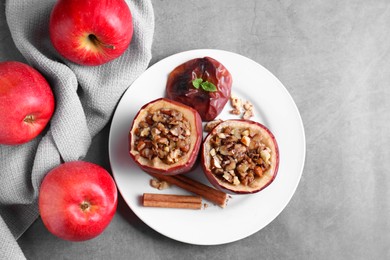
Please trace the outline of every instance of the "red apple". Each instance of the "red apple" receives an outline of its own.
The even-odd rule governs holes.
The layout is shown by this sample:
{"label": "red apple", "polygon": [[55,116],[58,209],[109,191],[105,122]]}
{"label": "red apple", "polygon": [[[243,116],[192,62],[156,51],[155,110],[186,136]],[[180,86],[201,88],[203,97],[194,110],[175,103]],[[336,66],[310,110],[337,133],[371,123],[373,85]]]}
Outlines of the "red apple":
{"label": "red apple", "polygon": [[0,144],[15,145],[25,143],[35,138],[44,129],[51,118],[54,111],[55,102],[53,93],[48,83],[42,75],[35,69],[23,63],[14,61],[0,62],[0,116],[1,120],[0,129]]}
{"label": "red apple", "polygon": [[124,0],[82,0],[58,0],[51,12],[49,28],[51,40],[55,48],[62,56],[71,61],[81,65],[100,65],[108,62],[118,57],[124,53],[131,41],[133,33],[133,25],[131,12],[127,4]]}
{"label": "red apple", "polygon": [[51,170],[45,177],[40,187],[39,196],[39,209],[42,221],[46,227],[51,233],[64,240],[77,241],[82,241],[94,238],[103,232],[112,219],[117,207],[117,189],[115,183],[110,175],[104,168],[92,163],[81,161],[74,161],[72,162],[67,162]]}

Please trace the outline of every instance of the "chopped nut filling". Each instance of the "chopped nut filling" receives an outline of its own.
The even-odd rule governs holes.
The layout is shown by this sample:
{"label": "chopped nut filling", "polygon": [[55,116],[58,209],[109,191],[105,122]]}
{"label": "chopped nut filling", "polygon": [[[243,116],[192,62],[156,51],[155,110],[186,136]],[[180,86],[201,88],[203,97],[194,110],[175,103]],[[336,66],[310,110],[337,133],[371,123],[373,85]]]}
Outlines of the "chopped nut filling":
{"label": "chopped nut filling", "polygon": [[190,139],[191,129],[189,121],[185,118],[181,112],[173,109],[163,108],[148,114],[144,120],[140,122],[137,129],[135,129],[135,147],[141,156],[153,161],[160,160],[168,165],[175,163],[190,150]]}
{"label": "chopped nut filling", "polygon": [[271,159],[271,149],[262,142],[262,135],[259,133],[254,133],[249,130],[251,129],[244,128],[240,129],[236,128],[233,129],[229,126],[224,128],[218,133],[213,136],[210,142],[210,167],[212,172],[221,180],[236,185],[241,184],[247,186],[252,186],[256,178],[261,178],[263,175],[271,166],[270,157]]}

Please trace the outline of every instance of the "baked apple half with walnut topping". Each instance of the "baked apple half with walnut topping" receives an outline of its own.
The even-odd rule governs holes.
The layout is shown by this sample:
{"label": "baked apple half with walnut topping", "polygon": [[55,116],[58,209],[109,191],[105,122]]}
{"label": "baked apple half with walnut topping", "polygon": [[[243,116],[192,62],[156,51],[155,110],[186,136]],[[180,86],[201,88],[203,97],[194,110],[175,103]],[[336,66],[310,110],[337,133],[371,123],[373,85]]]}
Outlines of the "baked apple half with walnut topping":
{"label": "baked apple half with walnut topping", "polygon": [[225,66],[215,59],[208,57],[203,57],[190,60],[178,66],[169,74],[166,87],[167,98],[180,102],[196,109],[204,121],[210,121],[216,118],[221,112],[229,99],[231,94],[232,76]]}
{"label": "baked apple half with walnut topping", "polygon": [[275,138],[271,131],[263,125],[257,122],[241,119],[232,119],[224,121],[219,124],[208,134],[203,143],[201,158],[202,158],[202,166],[207,178],[213,186],[231,194],[246,194],[259,192],[266,187],[273,181],[277,174],[279,162],[279,152],[277,143]]}
{"label": "baked apple half with walnut topping", "polygon": [[130,155],[139,167],[147,172],[160,174],[171,175],[180,174],[190,171],[194,165],[196,161],[202,141],[202,123],[201,118],[197,111],[190,107],[175,101],[163,98],[159,98],[144,105],[138,112],[134,119],[129,135],[129,151]]}

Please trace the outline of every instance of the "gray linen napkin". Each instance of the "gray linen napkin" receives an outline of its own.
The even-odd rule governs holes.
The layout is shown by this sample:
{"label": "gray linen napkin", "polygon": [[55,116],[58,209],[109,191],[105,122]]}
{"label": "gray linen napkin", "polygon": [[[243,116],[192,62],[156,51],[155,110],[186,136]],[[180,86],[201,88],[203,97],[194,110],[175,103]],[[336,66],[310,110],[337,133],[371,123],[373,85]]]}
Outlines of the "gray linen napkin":
{"label": "gray linen napkin", "polygon": [[126,0],[133,15],[134,32],[131,44],[127,51],[119,58],[109,63],[94,67],[85,67],[74,64],[62,59],[52,46],[48,34],[48,23],[51,10],[56,0],[6,0],[6,18],[15,44],[28,63],[40,71],[50,83],[56,98],[56,109],[50,124],[45,132],[29,143],[18,146],[8,146],[0,145],[0,259],[24,259],[24,256],[16,241],[38,216],[37,199],[39,186],[43,178],[48,171],[62,162],[83,159],[86,154],[92,139],[109,121],[121,96],[129,86],[147,67],[151,58],[151,48],[154,30],[154,16],[151,1],[147,0]]}

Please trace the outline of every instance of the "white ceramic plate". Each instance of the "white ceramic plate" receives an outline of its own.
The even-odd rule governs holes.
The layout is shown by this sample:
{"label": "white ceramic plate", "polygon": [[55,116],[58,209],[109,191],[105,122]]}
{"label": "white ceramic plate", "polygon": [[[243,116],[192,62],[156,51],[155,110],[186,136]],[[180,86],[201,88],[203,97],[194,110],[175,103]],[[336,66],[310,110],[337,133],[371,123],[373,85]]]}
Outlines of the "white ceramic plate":
{"label": "white ceramic plate", "polygon": [[[214,245],[227,243],[239,240],[249,236],[263,228],[278,216],[288,203],[293,195],[301,177],[305,158],[305,138],[303,124],[297,108],[289,93],[278,79],[266,69],[257,63],[247,58],[237,54],[219,50],[203,49],[179,53],[163,59],[146,70],[127,90],[119,103],[113,118],[109,138],[109,154],[112,171],[119,190],[127,204],[142,221],[158,232],[173,239],[187,243],[201,245]],[[189,193],[173,186],[161,192],[149,186],[151,177],[139,169],[128,155],[128,133],[135,115],[142,106],[150,101],[164,96],[166,83],[168,74],[177,66],[191,59],[205,56],[209,56],[221,62],[231,72],[233,79],[232,93],[245,100],[249,100],[254,106],[254,115],[253,120],[264,124],[272,131],[276,138],[280,149],[280,162],[279,169],[276,179],[265,189],[257,194],[232,196],[228,203],[227,207],[223,209],[210,203],[206,209],[196,210],[155,208],[142,207],[140,199],[143,193],[154,192],[184,194]],[[204,183],[208,184],[199,165],[195,170],[191,172],[190,176]],[[227,112],[232,109],[229,102],[218,117],[223,119],[236,118]]]}

